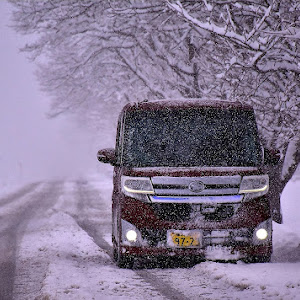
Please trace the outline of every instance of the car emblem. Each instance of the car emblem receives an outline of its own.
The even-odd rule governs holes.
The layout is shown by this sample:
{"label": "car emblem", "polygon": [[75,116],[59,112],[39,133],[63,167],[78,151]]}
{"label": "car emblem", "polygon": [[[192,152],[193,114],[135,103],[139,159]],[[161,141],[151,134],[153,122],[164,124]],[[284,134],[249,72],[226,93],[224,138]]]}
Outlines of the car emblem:
{"label": "car emblem", "polygon": [[190,183],[189,186],[189,190],[193,192],[194,193],[198,193],[202,192],[205,188],[205,186],[203,182],[199,181],[194,181]]}

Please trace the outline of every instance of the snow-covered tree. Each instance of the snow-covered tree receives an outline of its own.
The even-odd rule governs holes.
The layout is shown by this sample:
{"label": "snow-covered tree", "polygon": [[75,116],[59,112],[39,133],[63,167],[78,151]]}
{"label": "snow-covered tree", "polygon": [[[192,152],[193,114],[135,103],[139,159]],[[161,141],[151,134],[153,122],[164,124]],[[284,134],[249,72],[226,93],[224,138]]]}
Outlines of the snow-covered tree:
{"label": "snow-covered tree", "polygon": [[[196,33],[194,40],[206,41],[212,54],[211,58],[215,67],[212,76],[214,80],[210,83],[210,88],[218,91],[219,97],[223,94],[225,98],[231,98],[250,103],[255,107],[262,135],[267,147],[280,149],[282,154],[281,164],[272,171],[274,177],[278,179],[273,189],[274,193],[281,193],[285,185],[289,181],[300,161],[300,135],[299,131],[300,115],[300,103],[299,98],[300,80],[300,3],[296,0],[290,0],[284,1],[276,0],[236,1],[204,0],[202,1],[166,1],[168,7],[177,14],[179,18],[191,26]],[[202,54],[197,41],[194,45],[198,54]]]}
{"label": "snow-covered tree", "polygon": [[101,124],[108,112],[117,112],[124,103],[137,100],[181,97],[220,98],[226,100],[237,100],[253,104],[255,108],[262,138],[266,147],[280,149],[282,158],[279,166],[273,170],[274,177],[279,178],[276,185],[279,194],[293,174],[300,161],[299,109],[300,29],[300,5],[298,0],[251,0],[247,1],[231,0],[204,0],[200,1],[188,0],[177,1],[107,0],[55,0],[49,1],[27,0],[10,0],[14,7],[13,22],[15,29],[22,34],[31,34],[34,41],[23,47],[38,64],[38,77],[44,90],[52,96],[52,108],[50,114],[54,116],[67,112],[76,114],[84,120],[89,120],[93,124]]}

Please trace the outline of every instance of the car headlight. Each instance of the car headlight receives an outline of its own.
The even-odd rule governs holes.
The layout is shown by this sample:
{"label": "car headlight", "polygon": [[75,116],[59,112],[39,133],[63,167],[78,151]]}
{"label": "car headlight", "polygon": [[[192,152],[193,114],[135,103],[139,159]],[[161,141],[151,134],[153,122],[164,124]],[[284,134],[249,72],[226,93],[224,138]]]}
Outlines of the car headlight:
{"label": "car headlight", "polygon": [[122,176],[121,182],[122,186],[122,192],[126,195],[133,198],[146,202],[150,201],[147,195],[152,194],[154,194],[154,191],[150,178],[144,177],[136,177]]}
{"label": "car headlight", "polygon": [[269,188],[269,176],[267,175],[255,175],[251,176],[244,176],[242,179],[240,187],[239,194],[246,194],[246,198],[249,199],[256,198],[266,194],[268,192]]}
{"label": "car headlight", "polygon": [[123,245],[138,246],[146,245],[146,243],[142,238],[142,236],[140,232],[134,225],[123,219],[121,219],[122,233],[122,237],[121,235]]}
{"label": "car headlight", "polygon": [[254,229],[253,234],[253,242],[255,245],[262,244],[270,243],[270,242],[272,239],[272,220],[270,219],[267,220],[261,223]]}

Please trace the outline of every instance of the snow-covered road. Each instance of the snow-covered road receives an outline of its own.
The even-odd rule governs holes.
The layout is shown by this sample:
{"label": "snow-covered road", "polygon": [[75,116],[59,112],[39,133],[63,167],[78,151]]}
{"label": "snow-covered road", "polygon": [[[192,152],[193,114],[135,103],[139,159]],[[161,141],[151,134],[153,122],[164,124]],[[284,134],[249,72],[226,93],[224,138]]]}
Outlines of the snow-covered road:
{"label": "snow-covered road", "polygon": [[[0,268],[0,299],[135,299],[281,299],[300,299],[300,240],[299,229],[294,230],[284,225],[274,226],[274,254],[272,263],[264,264],[245,264],[240,261],[236,264],[209,262],[204,262],[189,268],[157,268],[130,270],[117,268],[112,260],[111,231],[111,204],[110,200],[111,186],[111,172],[94,180],[47,182],[28,185],[12,194],[0,197]],[[294,182],[290,188],[289,198],[300,188],[300,182]]]}

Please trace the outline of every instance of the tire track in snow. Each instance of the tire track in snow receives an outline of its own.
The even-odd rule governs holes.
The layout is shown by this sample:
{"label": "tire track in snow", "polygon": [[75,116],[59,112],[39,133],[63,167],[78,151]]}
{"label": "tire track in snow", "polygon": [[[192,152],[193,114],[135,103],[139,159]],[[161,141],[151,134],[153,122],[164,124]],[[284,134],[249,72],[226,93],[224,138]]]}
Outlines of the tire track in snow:
{"label": "tire track in snow", "polygon": [[[111,235],[111,212],[109,206],[109,212],[106,205],[102,202],[98,191],[89,186],[87,182],[78,182],[77,185],[79,199],[77,200],[78,214],[77,216],[73,216],[79,226],[90,235],[98,246],[106,251],[111,258],[113,265],[113,253],[112,246],[103,237],[109,232]],[[133,270],[137,275],[139,277],[149,284],[164,297],[171,300],[189,300],[186,296],[161,278],[152,274],[150,270]],[[90,215],[88,214],[88,210],[92,210],[95,209],[96,216]],[[99,226],[99,221],[102,224]]]}
{"label": "tire track in snow", "polygon": [[24,196],[32,191],[40,185],[42,183],[36,182],[38,183],[33,183],[29,184],[10,194],[1,198],[0,199],[0,207],[9,204],[15,200],[19,199],[20,197],[24,197]]}
{"label": "tire track in snow", "polygon": [[[159,277],[147,270],[135,270],[136,274],[140,276],[142,278],[152,286],[158,290],[162,295],[171,300],[189,300],[191,299],[187,297],[182,293],[176,289],[171,285],[167,282],[162,280],[163,279]],[[197,299],[201,300],[201,297]]]}
{"label": "tire track in snow", "polygon": [[[1,225],[3,226],[0,230],[0,300],[7,300],[14,299],[13,294],[14,284],[16,272],[16,257],[18,249],[18,245],[26,229],[27,223],[37,214],[50,207],[58,192],[58,183],[52,183],[47,185],[40,190],[34,191],[38,184],[25,187],[14,194],[6,198],[6,202],[14,202],[17,200],[23,200],[19,206],[15,208],[7,215],[1,217]],[[24,278],[28,277],[26,273]],[[35,288],[39,288],[36,285]]]}
{"label": "tire track in snow", "polygon": [[99,247],[106,251],[109,256],[112,257],[112,248],[110,244],[104,239],[104,235],[111,232],[111,214],[110,210],[108,210],[106,205],[102,202],[98,191],[93,189],[89,186],[87,182],[77,182],[77,210],[78,214],[73,216],[79,226],[89,234],[96,242]]}

